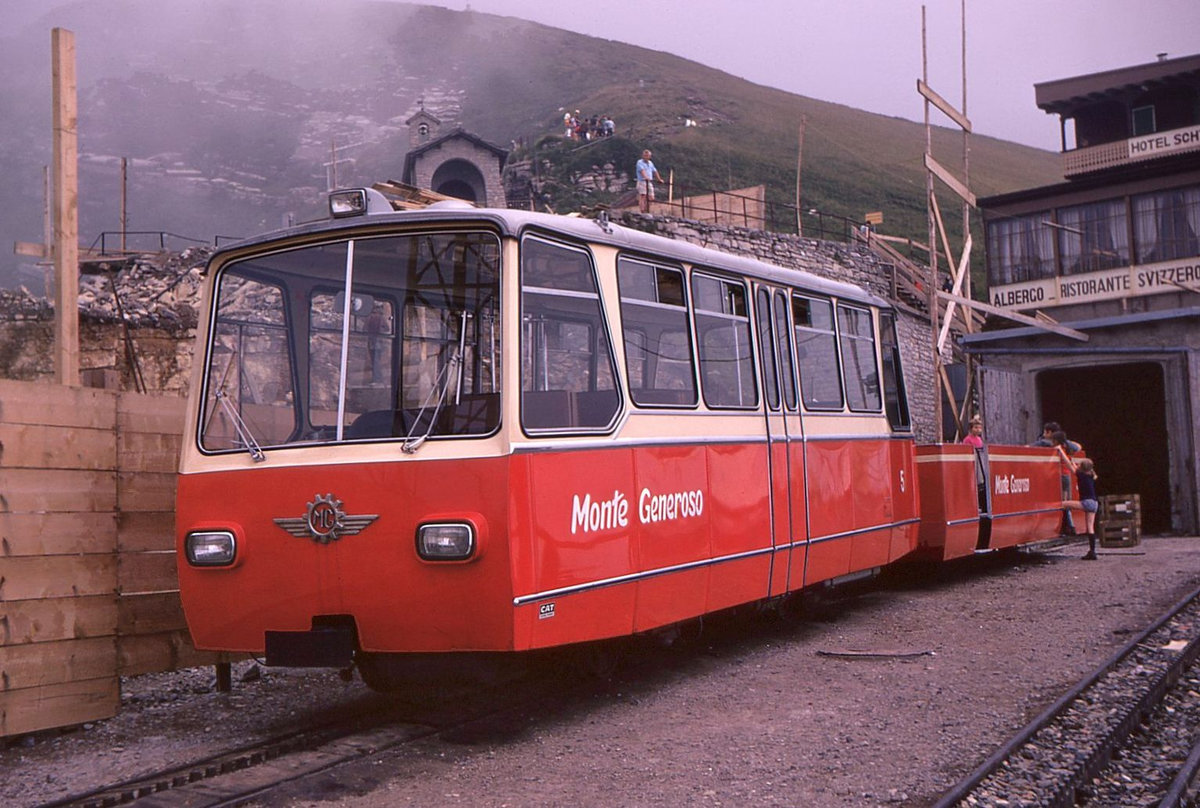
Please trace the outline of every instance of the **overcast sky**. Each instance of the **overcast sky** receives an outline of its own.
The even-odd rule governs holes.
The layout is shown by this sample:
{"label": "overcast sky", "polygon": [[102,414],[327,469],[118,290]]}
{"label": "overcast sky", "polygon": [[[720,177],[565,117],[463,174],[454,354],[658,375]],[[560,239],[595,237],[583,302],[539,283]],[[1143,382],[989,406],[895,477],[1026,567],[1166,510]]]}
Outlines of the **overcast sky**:
{"label": "overcast sky", "polygon": [[[879,113],[921,121],[924,113],[915,85],[921,74],[921,0],[653,0],[415,0],[426,4],[518,17],[582,33],[670,52],[762,84]],[[1154,61],[1159,52],[1175,57],[1200,54],[1200,0],[968,0],[966,4],[967,111],[976,132],[1056,151],[1060,149],[1058,118],[1037,109],[1033,84]],[[962,107],[962,0],[925,0],[930,84],[939,94]],[[949,120],[935,116],[934,123],[947,124]]]}

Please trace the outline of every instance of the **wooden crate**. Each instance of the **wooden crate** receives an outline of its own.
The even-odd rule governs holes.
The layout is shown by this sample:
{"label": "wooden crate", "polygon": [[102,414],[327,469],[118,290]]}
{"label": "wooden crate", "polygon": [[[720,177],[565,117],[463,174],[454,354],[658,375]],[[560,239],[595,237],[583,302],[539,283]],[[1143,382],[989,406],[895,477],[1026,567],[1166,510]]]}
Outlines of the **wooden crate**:
{"label": "wooden crate", "polygon": [[1097,536],[1102,547],[1132,547],[1140,543],[1141,528],[1140,505],[1140,494],[1123,494],[1121,495],[1108,495],[1100,497],[1100,507],[1097,516]]}

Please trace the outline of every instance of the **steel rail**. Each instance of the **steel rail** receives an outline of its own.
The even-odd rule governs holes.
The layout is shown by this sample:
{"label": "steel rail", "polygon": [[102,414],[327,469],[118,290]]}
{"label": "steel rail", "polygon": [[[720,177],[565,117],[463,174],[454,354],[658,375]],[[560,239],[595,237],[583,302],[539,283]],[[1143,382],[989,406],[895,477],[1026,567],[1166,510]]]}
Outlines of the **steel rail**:
{"label": "steel rail", "polygon": [[[936,802],[933,808],[951,808],[963,800],[991,774],[999,770],[1021,748],[1029,743],[1037,733],[1063,714],[1086,691],[1106,676],[1124,660],[1135,652],[1154,634],[1200,597],[1200,586],[1173,605],[1147,628],[1118,650],[1090,674],[1072,687],[1006,742]],[[1073,775],[1049,804],[1070,806],[1074,804],[1073,793],[1076,787],[1090,779],[1107,763],[1113,750],[1161,698],[1170,683],[1176,680],[1182,670],[1200,655],[1200,635],[1197,635],[1136,704],[1132,705],[1107,738],[1094,753],[1078,764]]]}
{"label": "steel rail", "polygon": [[1182,808],[1182,806],[1194,804],[1190,801],[1194,795],[1193,781],[1195,781],[1200,770],[1200,740],[1197,740],[1188,757],[1158,804],[1158,808]]}

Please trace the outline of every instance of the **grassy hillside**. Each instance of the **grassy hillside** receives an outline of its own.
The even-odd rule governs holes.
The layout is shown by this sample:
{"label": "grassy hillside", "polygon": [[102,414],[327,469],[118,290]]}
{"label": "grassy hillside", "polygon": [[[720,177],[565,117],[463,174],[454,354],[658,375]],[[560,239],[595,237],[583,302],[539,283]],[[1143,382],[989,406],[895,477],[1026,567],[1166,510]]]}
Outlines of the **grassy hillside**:
{"label": "grassy hillside", "polygon": [[[0,37],[0,171],[12,181],[0,189],[0,203],[13,213],[0,221],[0,241],[39,240],[41,166],[49,162],[48,69],[41,54],[55,24],[75,31],[79,55],[82,240],[115,227],[118,188],[113,166],[127,156],[136,168],[130,195],[131,219],[141,230],[164,230],[204,239],[276,227],[286,215],[317,211],[332,143],[344,144],[348,162],[339,169],[339,185],[399,177],[409,137],[403,124],[419,101],[449,124],[456,123],[503,147],[559,134],[563,108],[614,117],[620,137],[579,152],[556,150],[565,170],[610,162],[629,174],[642,147],[653,147],[658,168],[674,171],[677,187],[718,190],[765,184],[769,202],[794,202],[798,127],[805,118],[802,206],[859,220],[868,211],[883,211],[883,231],[926,240],[922,125],[766,88],[669,54],[584,36],[512,18],[369,0],[341,0],[335,8],[312,0],[213,0],[166,15],[157,0],[88,0],[56,10]],[[971,145],[971,185],[980,196],[1053,182],[1059,178],[1057,154],[976,136]],[[934,155],[950,168],[961,163],[961,135],[938,128]],[[583,199],[565,188],[555,208],[567,211]],[[959,222],[957,201],[947,194],[942,204],[949,220]],[[913,117],[922,114],[914,79]],[[8,9],[16,0],[0,0],[0,13]]]}

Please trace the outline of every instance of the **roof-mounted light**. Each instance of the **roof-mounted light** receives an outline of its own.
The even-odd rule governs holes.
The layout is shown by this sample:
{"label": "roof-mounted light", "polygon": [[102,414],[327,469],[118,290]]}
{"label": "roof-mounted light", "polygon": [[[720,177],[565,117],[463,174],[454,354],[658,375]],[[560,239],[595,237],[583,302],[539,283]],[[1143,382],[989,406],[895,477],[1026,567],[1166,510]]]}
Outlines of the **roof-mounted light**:
{"label": "roof-mounted light", "polygon": [[392,212],[394,208],[385,196],[378,191],[368,188],[355,188],[332,191],[328,197],[329,211],[332,218],[343,218],[383,212]]}

